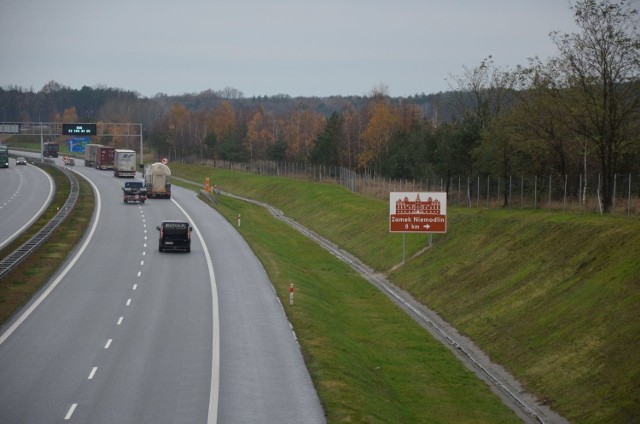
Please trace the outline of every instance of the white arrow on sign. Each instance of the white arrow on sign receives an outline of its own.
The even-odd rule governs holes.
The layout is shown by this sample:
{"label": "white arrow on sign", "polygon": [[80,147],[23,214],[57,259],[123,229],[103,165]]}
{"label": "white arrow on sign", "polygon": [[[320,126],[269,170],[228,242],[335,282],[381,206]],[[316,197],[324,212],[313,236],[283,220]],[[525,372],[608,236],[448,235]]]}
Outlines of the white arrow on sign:
{"label": "white arrow on sign", "polygon": [[423,226],[427,231],[430,227],[430,226],[431,225],[427,224]]}

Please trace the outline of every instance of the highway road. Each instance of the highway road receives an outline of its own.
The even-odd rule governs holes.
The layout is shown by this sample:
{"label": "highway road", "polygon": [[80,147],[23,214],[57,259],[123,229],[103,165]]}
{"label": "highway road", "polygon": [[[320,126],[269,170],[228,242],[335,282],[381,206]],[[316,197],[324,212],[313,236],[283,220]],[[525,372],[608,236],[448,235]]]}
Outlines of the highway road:
{"label": "highway road", "polygon": [[[325,423],[324,414],[290,326],[264,269],[235,229],[213,210],[197,199],[195,193],[175,187],[172,200],[150,199],[143,205],[123,204],[121,194],[122,179],[115,179],[111,172],[85,168],[79,160],[73,170],[89,178],[97,194],[96,211],[90,229],[75,253],[32,302],[0,331],[0,423],[44,423],[59,422],[110,423]],[[162,219],[188,219],[194,226],[191,253],[158,253],[156,227]]]}
{"label": "highway road", "polygon": [[0,249],[2,249],[17,237],[39,217],[50,203],[54,193],[55,186],[50,176],[39,168],[31,165],[23,166],[15,166],[15,159],[11,159],[9,168],[0,169]]}

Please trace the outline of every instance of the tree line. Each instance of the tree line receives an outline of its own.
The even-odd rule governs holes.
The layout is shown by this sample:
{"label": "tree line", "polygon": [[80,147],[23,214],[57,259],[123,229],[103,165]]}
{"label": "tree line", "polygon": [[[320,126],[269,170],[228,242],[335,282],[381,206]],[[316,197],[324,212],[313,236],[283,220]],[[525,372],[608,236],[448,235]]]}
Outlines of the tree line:
{"label": "tree line", "polygon": [[489,55],[475,67],[463,67],[461,74],[450,77],[451,91],[393,99],[384,84],[374,87],[368,95],[318,98],[294,98],[284,95],[245,98],[241,91],[228,87],[222,90],[172,96],[161,94],[146,99],[136,93],[105,87],[71,89],[52,81],[38,92],[12,87],[0,89],[0,101],[5,121],[61,120],[75,118],[83,122],[130,122],[143,124],[145,144],[171,160],[198,158],[242,162],[272,160],[338,166],[358,172],[390,178],[421,180],[440,177],[508,178],[513,175],[582,176],[601,177],[602,207],[606,212],[613,205],[615,175],[640,174],[640,38],[637,25],[638,11],[626,0],[581,0],[570,6],[579,32],[567,34],[556,32],[549,35],[557,48],[557,55],[545,60],[534,57],[524,66],[500,69]]}

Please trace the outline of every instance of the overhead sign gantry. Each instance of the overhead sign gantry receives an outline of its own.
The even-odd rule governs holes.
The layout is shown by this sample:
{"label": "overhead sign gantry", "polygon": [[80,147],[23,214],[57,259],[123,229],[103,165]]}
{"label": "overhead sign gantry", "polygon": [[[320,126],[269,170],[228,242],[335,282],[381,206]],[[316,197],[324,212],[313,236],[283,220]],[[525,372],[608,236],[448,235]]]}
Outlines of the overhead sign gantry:
{"label": "overhead sign gantry", "polygon": [[142,123],[110,123],[106,122],[92,123],[71,123],[49,122],[5,122],[0,124],[0,134],[27,135],[40,135],[41,141],[41,160],[43,159],[44,143],[43,137],[65,135],[73,137],[87,137],[91,136],[108,137],[128,137],[139,138],[140,144],[140,166],[143,167],[143,144]]}

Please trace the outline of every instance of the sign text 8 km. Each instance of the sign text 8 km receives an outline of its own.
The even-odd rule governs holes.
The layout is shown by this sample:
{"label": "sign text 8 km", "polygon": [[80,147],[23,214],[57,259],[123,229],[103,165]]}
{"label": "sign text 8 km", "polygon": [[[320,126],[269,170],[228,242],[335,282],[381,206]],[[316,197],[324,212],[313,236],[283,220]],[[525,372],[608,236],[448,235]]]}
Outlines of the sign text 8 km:
{"label": "sign text 8 km", "polygon": [[390,201],[389,226],[390,232],[413,233],[446,233],[447,229],[447,215],[446,217],[447,199],[446,192],[390,192]]}

